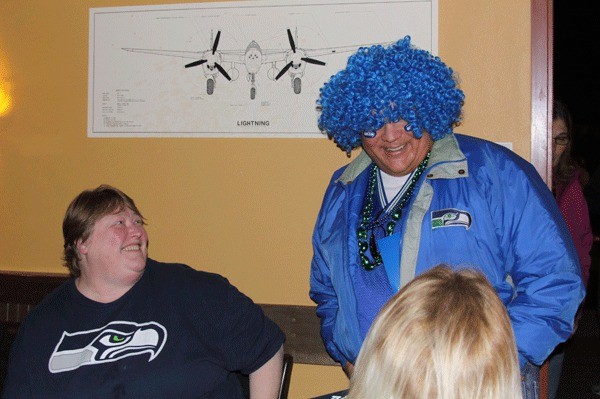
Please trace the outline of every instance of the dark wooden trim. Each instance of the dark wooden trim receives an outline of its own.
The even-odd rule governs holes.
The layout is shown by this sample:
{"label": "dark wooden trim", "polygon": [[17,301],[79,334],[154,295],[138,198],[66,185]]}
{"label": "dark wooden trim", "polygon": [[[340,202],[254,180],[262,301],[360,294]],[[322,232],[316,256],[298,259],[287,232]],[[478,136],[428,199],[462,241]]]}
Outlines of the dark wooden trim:
{"label": "dark wooden trim", "polygon": [[36,273],[27,273],[7,271],[0,271],[0,321],[9,326],[9,329],[13,329],[22,321],[26,314],[50,292],[68,279],[68,275],[64,274]]}
{"label": "dark wooden trim", "polygon": [[0,302],[27,304],[38,304],[48,293],[68,279],[68,275],[64,274],[36,273],[29,273],[1,271],[0,276]]}
{"label": "dark wooden trim", "polygon": [[551,150],[552,103],[553,99],[553,5],[552,0],[532,0],[531,5],[531,127],[531,162],[547,185],[551,187],[552,182],[551,161],[552,161]]}
{"label": "dark wooden trim", "polygon": [[261,304],[265,314],[279,325],[286,335],[285,352],[293,355],[294,363],[324,365],[338,365],[327,353],[320,334],[320,322],[316,312],[316,306],[284,305]]}

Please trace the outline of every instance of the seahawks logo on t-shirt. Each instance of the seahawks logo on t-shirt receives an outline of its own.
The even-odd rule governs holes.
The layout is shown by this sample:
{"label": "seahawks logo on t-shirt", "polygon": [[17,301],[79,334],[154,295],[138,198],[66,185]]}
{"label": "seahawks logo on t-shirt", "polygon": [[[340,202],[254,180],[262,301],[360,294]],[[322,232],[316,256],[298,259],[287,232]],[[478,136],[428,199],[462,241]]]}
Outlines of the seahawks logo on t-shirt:
{"label": "seahawks logo on t-shirt", "polygon": [[49,372],[58,373],[73,370],[83,366],[111,362],[130,356],[138,356],[146,353],[150,354],[149,362],[157,357],[163,348],[167,338],[167,332],[164,326],[155,322],[137,323],[125,321],[114,321],[98,329],[70,333],[65,331],[49,359]]}

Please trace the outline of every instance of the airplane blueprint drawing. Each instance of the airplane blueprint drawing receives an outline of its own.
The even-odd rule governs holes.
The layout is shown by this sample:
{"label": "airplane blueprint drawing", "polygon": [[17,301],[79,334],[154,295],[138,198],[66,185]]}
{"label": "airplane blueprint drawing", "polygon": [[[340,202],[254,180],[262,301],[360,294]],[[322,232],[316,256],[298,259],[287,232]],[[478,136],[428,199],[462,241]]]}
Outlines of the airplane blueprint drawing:
{"label": "airplane blueprint drawing", "polygon": [[344,66],[348,57],[360,47],[376,44],[388,45],[407,35],[420,47],[437,53],[437,0],[412,0],[351,2],[339,0],[318,0],[299,4],[292,1],[246,1],[129,7],[91,8],[90,13],[89,89],[88,96],[88,137],[325,137],[318,131],[316,103],[321,85]]}
{"label": "airplane blueprint drawing", "polygon": [[[263,64],[271,64],[267,75],[270,80],[279,80],[286,72],[289,74],[294,93],[299,95],[301,91],[301,80],[306,64],[311,64],[325,66],[325,62],[309,57],[314,56],[353,52],[362,46],[372,45],[370,44],[356,45],[315,49],[305,49],[297,48],[298,36],[296,31],[296,39],[292,35],[291,31],[288,27],[287,32],[290,45],[290,49],[270,50],[263,50],[256,41],[251,41],[244,51],[238,50],[218,51],[218,45],[221,32],[218,31],[215,39],[211,39],[211,49],[197,52],[170,50],[130,48],[122,48],[127,51],[184,58],[194,58],[199,60],[185,64],[185,68],[204,65],[204,74],[207,79],[207,95],[213,95],[216,79],[219,74],[229,81],[239,78],[239,71],[236,66],[243,65],[247,73],[247,80],[251,83],[250,94],[250,99],[256,99],[256,76]],[[223,62],[231,64],[230,70],[226,71],[222,66]],[[277,67],[277,62],[284,62],[284,66],[280,71]],[[393,42],[388,42],[381,45],[388,45]]]}

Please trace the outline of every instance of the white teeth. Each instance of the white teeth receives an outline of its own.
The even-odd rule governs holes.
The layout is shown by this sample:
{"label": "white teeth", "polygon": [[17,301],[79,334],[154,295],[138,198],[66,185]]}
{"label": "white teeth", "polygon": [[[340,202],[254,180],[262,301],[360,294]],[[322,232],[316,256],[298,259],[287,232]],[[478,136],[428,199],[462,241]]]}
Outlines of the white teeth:
{"label": "white teeth", "polygon": [[124,248],[123,247],[123,251],[135,251],[140,250],[140,245],[131,245]]}
{"label": "white teeth", "polygon": [[398,147],[391,148],[387,148],[384,150],[391,152],[399,151],[403,149],[406,145],[406,144]]}

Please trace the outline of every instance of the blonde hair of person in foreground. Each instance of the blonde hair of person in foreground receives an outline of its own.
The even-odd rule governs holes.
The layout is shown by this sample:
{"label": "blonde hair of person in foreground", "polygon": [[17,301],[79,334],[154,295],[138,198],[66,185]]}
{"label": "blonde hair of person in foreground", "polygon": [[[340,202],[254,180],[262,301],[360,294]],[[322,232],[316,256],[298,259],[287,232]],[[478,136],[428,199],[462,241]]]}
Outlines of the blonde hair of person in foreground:
{"label": "blonde hair of person in foreground", "polygon": [[356,367],[351,379],[348,399],[384,398],[389,399],[503,399],[522,398],[519,366],[516,347],[511,325],[506,309],[493,288],[481,273],[472,269],[453,270],[446,265],[439,265],[420,275],[405,286],[382,308],[370,329],[358,357]]}

